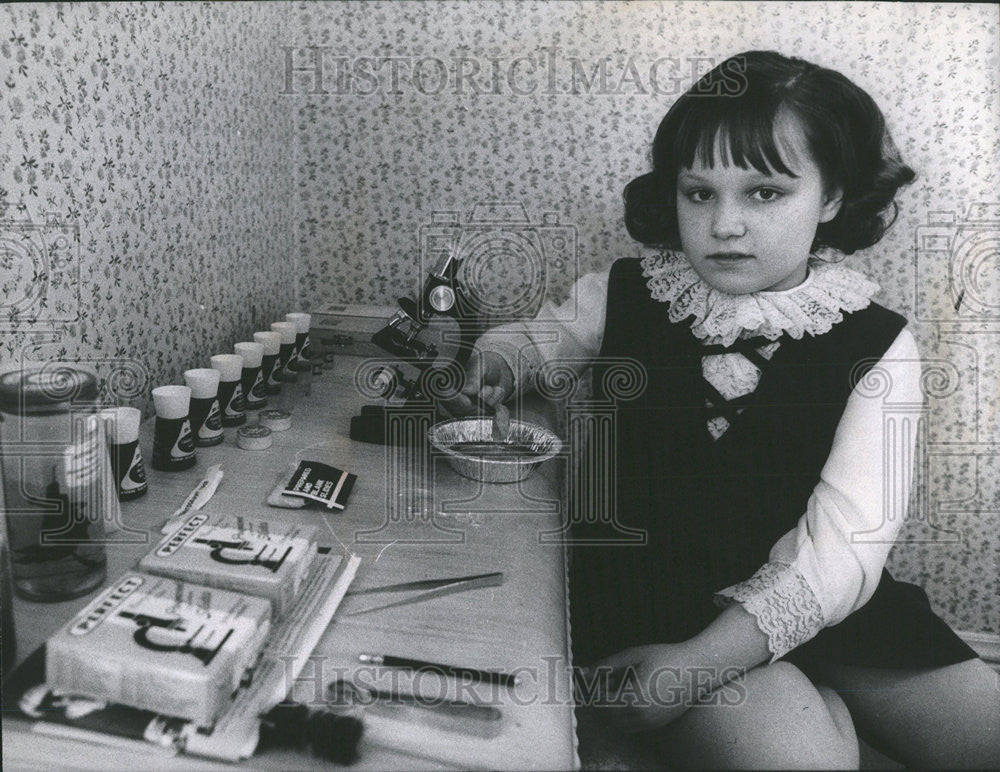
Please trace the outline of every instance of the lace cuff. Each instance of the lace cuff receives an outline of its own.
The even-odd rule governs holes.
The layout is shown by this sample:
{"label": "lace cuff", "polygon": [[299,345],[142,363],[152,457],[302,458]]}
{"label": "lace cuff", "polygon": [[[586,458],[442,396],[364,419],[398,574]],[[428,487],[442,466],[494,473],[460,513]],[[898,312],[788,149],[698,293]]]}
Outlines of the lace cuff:
{"label": "lace cuff", "polygon": [[825,625],[821,607],[815,595],[799,571],[790,564],[770,562],[765,564],[749,579],[719,591],[715,595],[715,603],[720,606],[727,606],[736,601],[747,611],[755,617],[759,629],[767,636],[773,662],[816,635]]}
{"label": "lace cuff", "polygon": [[529,336],[523,333],[513,333],[505,335],[497,335],[486,333],[475,342],[474,350],[482,352],[487,351],[498,354],[510,367],[514,377],[513,393],[506,396],[504,401],[508,401],[512,396],[535,388],[537,374],[542,365],[541,358]]}

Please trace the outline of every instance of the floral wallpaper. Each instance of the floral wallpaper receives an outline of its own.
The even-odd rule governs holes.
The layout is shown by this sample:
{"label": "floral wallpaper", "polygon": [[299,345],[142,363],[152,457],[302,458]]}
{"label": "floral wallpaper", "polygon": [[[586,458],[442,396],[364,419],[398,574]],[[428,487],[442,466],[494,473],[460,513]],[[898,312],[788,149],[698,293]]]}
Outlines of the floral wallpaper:
{"label": "floral wallpaper", "polygon": [[881,244],[849,259],[883,285],[882,303],[909,316],[924,357],[928,406],[910,521],[889,562],[896,576],[925,585],[935,608],[958,629],[999,634],[997,555],[1000,544],[1000,437],[997,245],[1000,118],[998,18],[992,5],[861,3],[547,2],[460,2],[13,4],[0,7],[0,364],[61,356],[95,363],[114,399],[147,408],[148,392],[293,309],[314,310],[329,302],[389,303],[418,289],[428,267],[451,249],[483,257],[462,274],[479,299],[523,313],[544,296],[563,299],[576,276],[640,252],[623,227],[621,192],[626,181],[646,170],[652,134],[668,106],[702,73],[732,53],[753,48],[775,49],[836,68],[869,91],[882,108],[904,157],[920,177],[899,196],[899,220]]}
{"label": "floral wallpaper", "polygon": [[[889,562],[897,577],[924,584],[935,608],[959,629],[998,633],[1000,585],[996,561],[1000,538],[1000,425],[998,347],[997,215],[975,205],[1000,202],[1000,96],[995,75],[999,68],[997,8],[987,5],[867,3],[541,2],[359,2],[301,4],[286,62],[285,108],[295,113],[298,139],[299,246],[302,304],[312,310],[327,302],[389,303],[416,290],[438,253],[434,239],[468,240],[484,259],[470,279],[507,309],[526,297],[521,276],[533,276],[552,298],[562,299],[577,274],[606,267],[617,257],[641,254],[623,228],[621,193],[625,182],[646,170],[652,136],[665,110],[698,76],[733,52],[757,48],[773,49],[838,69],[870,92],[883,110],[904,158],[920,175],[900,196],[898,222],[878,246],[849,260],[882,284],[881,302],[911,318],[926,364],[929,409],[909,523]],[[965,261],[955,273],[973,285],[957,314],[949,269]],[[499,218],[521,242],[496,244],[484,235]],[[509,204],[506,218],[484,215],[483,203]],[[528,242],[533,226],[544,256],[532,262]],[[969,244],[965,257],[948,252],[964,240]],[[561,249],[544,239],[565,235]],[[936,212],[952,214],[942,226]]]}
{"label": "floral wallpaper", "polygon": [[273,61],[276,48],[287,36],[293,7],[270,4],[125,3],[121,4],[13,4],[0,7],[0,264],[0,366],[22,360],[62,358],[92,363],[105,382],[105,398],[146,408],[153,386],[182,382],[182,370],[200,365],[294,309],[294,273],[284,269],[294,250],[293,124],[279,104],[280,76]]}

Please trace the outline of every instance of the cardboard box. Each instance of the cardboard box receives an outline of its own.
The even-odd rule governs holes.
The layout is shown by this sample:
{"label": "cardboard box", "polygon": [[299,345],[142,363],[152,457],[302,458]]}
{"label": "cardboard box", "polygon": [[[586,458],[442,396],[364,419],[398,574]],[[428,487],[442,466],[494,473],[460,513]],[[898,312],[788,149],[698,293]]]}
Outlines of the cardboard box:
{"label": "cardboard box", "polygon": [[200,512],[192,515],[165,536],[157,546],[140,560],[139,567],[143,571],[180,580],[262,597],[271,601],[275,619],[281,618],[294,602],[308,570],[316,555],[315,527],[221,514],[208,515]]}
{"label": "cardboard box", "polygon": [[310,347],[321,354],[331,353],[365,357],[376,357],[389,356],[386,352],[371,343],[372,336],[384,327],[395,314],[398,309],[395,305],[354,305],[329,303],[311,312]]}
{"label": "cardboard box", "polygon": [[129,572],[94,600],[47,641],[46,648],[46,684],[54,690],[120,704],[192,721],[208,727],[228,708],[247,673],[257,663],[270,630],[271,608],[268,600],[136,572]]}

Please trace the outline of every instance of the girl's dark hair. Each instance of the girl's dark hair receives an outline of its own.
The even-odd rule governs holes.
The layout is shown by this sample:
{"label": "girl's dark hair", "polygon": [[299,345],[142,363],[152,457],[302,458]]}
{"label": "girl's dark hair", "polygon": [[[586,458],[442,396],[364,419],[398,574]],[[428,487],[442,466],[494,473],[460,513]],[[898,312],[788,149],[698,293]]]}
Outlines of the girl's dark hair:
{"label": "girl's dark hair", "polygon": [[643,244],[670,249],[680,249],[676,209],[676,180],[679,169],[692,166],[696,152],[704,165],[713,166],[716,135],[727,144],[732,162],[744,169],[750,165],[762,172],[792,174],[783,161],[775,139],[775,124],[784,112],[797,117],[827,190],[840,189],[843,193],[842,206],[834,219],[818,226],[812,250],[827,246],[848,255],[877,243],[892,224],[898,210],[893,198],[900,187],[914,180],[915,172],[903,162],[888,132],[881,111],[867,93],[838,72],[770,51],[750,51],[730,57],[696,82],[669,110],[657,130],[652,150],[653,171],[630,181],[624,191],[626,226],[631,236]]}

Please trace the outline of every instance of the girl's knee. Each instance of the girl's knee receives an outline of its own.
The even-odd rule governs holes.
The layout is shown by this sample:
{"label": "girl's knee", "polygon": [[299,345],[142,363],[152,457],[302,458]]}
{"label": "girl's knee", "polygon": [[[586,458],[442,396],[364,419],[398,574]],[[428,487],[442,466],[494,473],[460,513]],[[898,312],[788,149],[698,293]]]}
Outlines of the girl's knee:
{"label": "girl's knee", "polygon": [[671,740],[673,760],[685,765],[743,768],[752,767],[857,769],[859,762],[858,744],[849,712],[838,696],[828,690],[819,691],[806,675],[791,664],[780,662],[753,669],[741,679],[742,703],[694,708],[668,728],[667,736]]}
{"label": "girl's knee", "polygon": [[974,659],[933,669],[911,670],[878,669],[839,665],[827,667],[823,676],[843,694],[865,739],[907,766],[937,768],[1000,768],[1000,732],[996,718],[1000,713],[1000,682],[997,675],[982,660]]}
{"label": "girl's knee", "polygon": [[860,750],[853,720],[845,703],[835,691],[826,686],[816,685],[796,666],[786,662],[777,662],[760,669],[763,688],[759,689],[757,699],[762,701],[783,700],[791,697],[791,710],[812,715],[800,725],[800,737],[811,745],[802,760],[803,765],[837,769],[857,769],[860,763]]}
{"label": "girl's knee", "polygon": [[860,752],[859,743],[854,723],[848,708],[838,693],[829,687],[817,684],[816,689],[829,711],[832,720],[843,740],[843,755],[849,765],[847,768],[857,769],[860,763]]}

